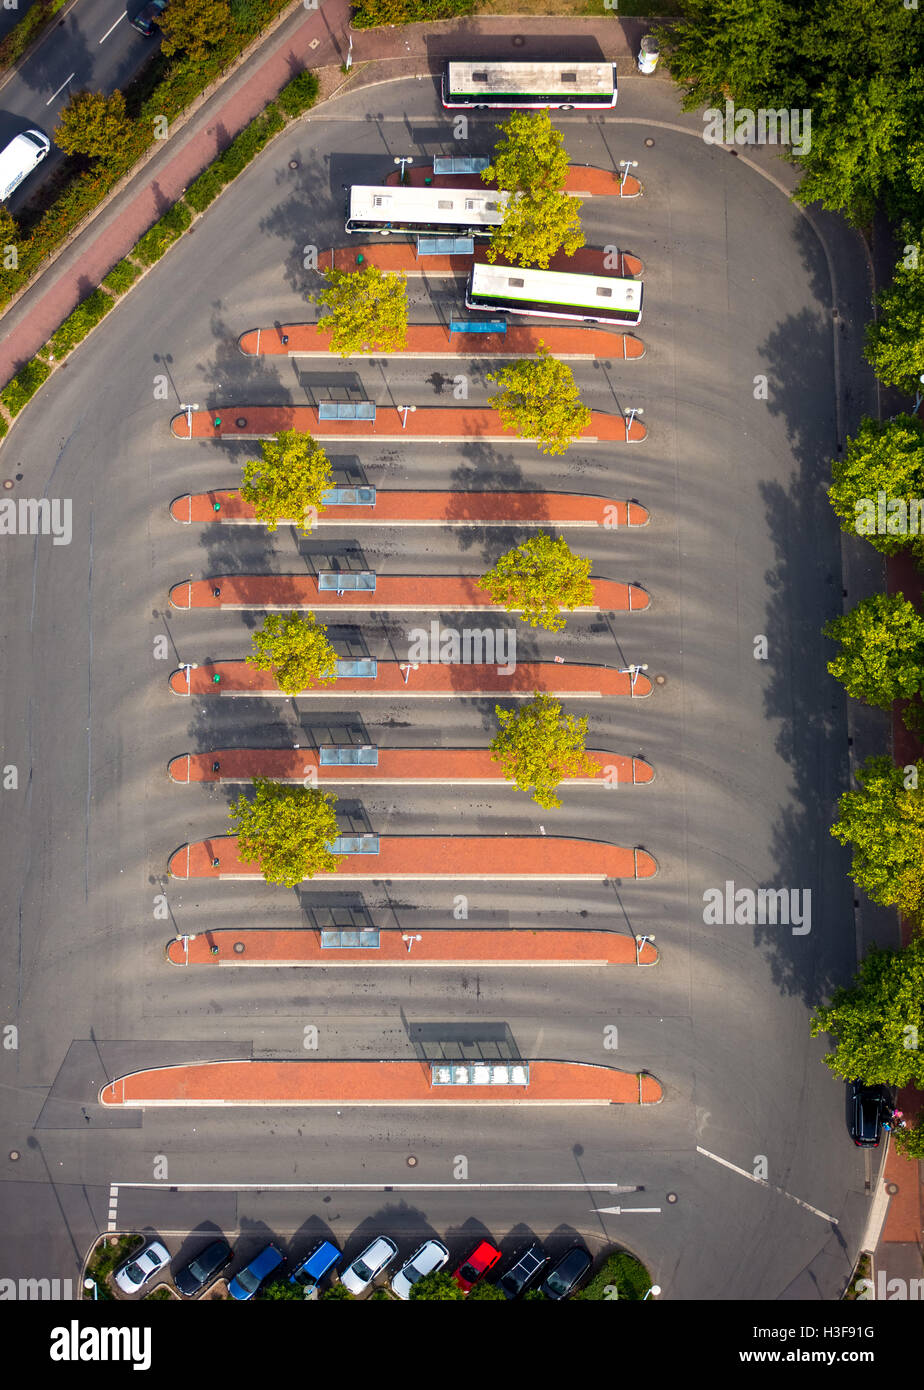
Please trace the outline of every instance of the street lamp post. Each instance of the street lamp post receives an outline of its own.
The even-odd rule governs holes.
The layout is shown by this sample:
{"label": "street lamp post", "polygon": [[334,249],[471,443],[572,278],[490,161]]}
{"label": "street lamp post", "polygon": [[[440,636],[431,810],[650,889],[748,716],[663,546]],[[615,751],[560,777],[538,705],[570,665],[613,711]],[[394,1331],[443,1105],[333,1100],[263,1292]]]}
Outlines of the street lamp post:
{"label": "street lamp post", "polygon": [[650,1295],[659,1296],[661,1293],[661,1287],[656,1284],[651,1286],[644,1296],[642,1301],[645,1301]]}
{"label": "street lamp post", "polygon": [[196,934],[183,934],[175,939],[180,941],[184,948],[184,965],[188,966],[189,960],[189,942],[196,939]]}
{"label": "street lamp post", "polygon": [[405,157],[396,157],[394,159],[394,163],[400,166],[400,180],[401,184],[405,184],[405,167],[413,163],[413,157],[409,156]]}
{"label": "street lamp post", "polygon": [[623,160],[618,162],[620,167],[623,171],[620,183],[620,195],[628,177],[629,169],[638,166],[638,160]]}
{"label": "street lamp post", "polygon": [[648,670],[648,663],[642,663],[640,664],[631,664],[625,668],[619,668],[618,674],[629,674],[631,678],[630,688],[630,692],[634,693],[635,686],[639,673],[643,672]]}
{"label": "street lamp post", "polygon": [[644,409],[633,407],[626,417],[626,442],[629,442],[631,427],[636,416],[640,416],[644,414]]}
{"label": "street lamp post", "polygon": [[185,672],[187,687],[188,691],[190,688],[191,680],[190,673],[192,669],[198,669],[198,663],[181,663],[179,668]]}
{"label": "street lamp post", "polygon": [[419,662],[399,663],[399,668],[404,675],[404,683],[407,684],[409,680],[409,675],[411,670],[418,670],[420,664]]}
{"label": "street lamp post", "polygon": [[414,942],[420,942],[423,937],[419,934],[402,934],[402,939],[406,944],[408,952],[410,953]]}
{"label": "street lamp post", "polygon": [[181,404],[181,409],[186,412],[188,431],[188,438],[192,439],[192,415],[193,411],[198,411],[199,407],[198,403],[192,404]]}
{"label": "street lamp post", "polygon": [[397,410],[403,412],[402,428],[406,430],[406,426],[408,414],[416,412],[417,407],[414,404],[409,406],[399,406]]}
{"label": "street lamp post", "polygon": [[[916,393],[916,398],[913,413],[916,413],[924,399],[924,392],[919,388]],[[924,386],[924,374],[919,376],[919,383]]]}
{"label": "street lamp post", "polygon": [[639,966],[640,960],[640,952],[643,946],[647,942],[654,943],[656,939],[653,934],[635,935],[636,951],[636,966]]}
{"label": "street lamp post", "polygon": [[98,1285],[94,1279],[88,1277],[84,1279],[83,1284],[84,1289],[88,1291],[92,1289],[93,1293],[93,1301],[98,1301],[99,1295]]}

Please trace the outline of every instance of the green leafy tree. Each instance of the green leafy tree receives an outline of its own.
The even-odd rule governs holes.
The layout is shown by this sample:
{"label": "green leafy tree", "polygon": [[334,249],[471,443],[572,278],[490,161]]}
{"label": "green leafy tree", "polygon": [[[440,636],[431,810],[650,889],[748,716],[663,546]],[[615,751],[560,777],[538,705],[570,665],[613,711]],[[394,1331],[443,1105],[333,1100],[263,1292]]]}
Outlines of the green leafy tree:
{"label": "green leafy tree", "polygon": [[547,270],[551,258],[560,250],[571,256],[585,243],[579,216],[582,202],[563,192],[570,164],[562,134],[553,127],[548,111],[538,113],[516,112],[500,127],[501,135],[495,150],[494,160],[481,174],[485,182],[496,182],[498,189],[508,195],[503,208],[503,218],[486,251],[486,258],[493,263],[499,254],[521,266],[537,266]]}
{"label": "green leafy tree", "polygon": [[318,622],[314,614],[293,612],[286,615],[268,613],[261,631],[252,635],[253,651],[247,658],[247,664],[258,670],[272,671],[279,687],[284,693],[293,696],[316,685],[331,685],[336,679],[336,653],[327,636],[327,627]]}
{"label": "green leafy tree", "polygon": [[541,626],[551,631],[559,631],[565,627],[565,618],[559,610],[592,605],[594,596],[593,586],[589,577],[591,561],[572,552],[562,536],[556,540],[542,532],[507,552],[479,582],[480,587],[490,594],[492,602],[510,610],[520,610],[522,618],[532,626]]}
{"label": "green leafy tree", "polygon": [[285,785],[262,779],[255,779],[253,801],[243,794],[230,807],[229,815],[237,830],[239,854],[245,860],[259,862],[265,880],[292,888],[318,873],[333,873],[344,856],[332,853],[329,846],[339,833],[334,808],[336,798],[317,789]]}
{"label": "green leafy tree", "polygon": [[860,1078],[866,1085],[885,1084],[899,1087],[924,1084],[924,1050],[918,1046],[924,1038],[924,935],[918,933],[904,950],[888,950],[872,947],[861,963],[852,985],[836,989],[828,1005],[817,1008],[810,1024],[813,1037],[828,1033],[835,1042],[835,1051],[827,1054],[824,1060],[834,1073],[846,1080]]}
{"label": "green leafy tree", "polygon": [[913,265],[898,264],[891,285],[878,296],[879,318],[867,326],[865,354],[879,381],[888,386],[895,386],[912,395],[924,370],[924,270],[915,254]]}
{"label": "green leafy tree", "polygon": [[168,0],[167,7],[158,20],[163,36],[161,47],[163,53],[168,56],[183,50],[194,60],[202,60],[209,48],[226,34],[232,23],[231,7],[227,0]]}
{"label": "green leafy tree", "polygon": [[863,535],[876,550],[887,555],[896,553],[908,545],[924,556],[921,534],[915,534],[921,523],[921,505],[924,500],[924,421],[909,415],[900,415],[882,422],[865,416],[861,421],[857,434],[848,439],[844,456],[832,460],[832,481],[829,498],[845,532]]}
{"label": "green leafy tree", "polygon": [[523,1297],[525,1301],[548,1301],[546,1295],[542,1292],[540,1288],[533,1288],[526,1293]]}
{"label": "green leafy tree", "polygon": [[489,399],[489,404],[498,410],[504,429],[513,429],[522,439],[536,439],[540,452],[551,455],[563,454],[591,422],[591,412],[581,401],[571,368],[550,356],[543,342],[539,342],[536,357],[521,359],[503,368],[501,372],[487,374],[487,380],[500,388]]}
{"label": "green leafy tree", "polygon": [[500,728],[491,745],[492,760],[503,765],[505,778],[514,783],[518,790],[531,792],[533,800],[546,809],[558,808],[562,803],[555,795],[555,789],[564,778],[590,777],[600,770],[599,765],[584,752],[588,719],[563,716],[561,706],[553,697],[536,692],[531,700],[512,712],[495,705],[495,711]]}
{"label": "green leafy tree", "polygon": [[338,1283],[331,1286],[324,1291],[320,1295],[319,1301],[355,1300],[354,1296],[342,1283]]}
{"label": "green leafy tree", "polygon": [[303,1290],[285,1280],[278,1280],[264,1286],[258,1295],[259,1299],[274,1301],[304,1301]]}
{"label": "green leafy tree", "polygon": [[18,225],[11,213],[4,207],[0,207],[0,245],[4,248],[10,244],[15,243],[19,234]]}
{"label": "green leafy tree", "polygon": [[294,430],[279,431],[271,440],[261,442],[261,459],[247,461],[244,466],[241,496],[254,507],[257,516],[272,533],[281,521],[292,520],[303,534],[309,534],[318,514],[324,510],[323,493],[333,485],[329,458],[311,435]]}
{"label": "green leafy tree", "polygon": [[824,635],[841,644],[840,654],[828,664],[828,671],[844,685],[849,695],[874,706],[888,708],[895,699],[910,699],[924,687],[924,620],[913,605],[900,594],[889,596],[877,594],[860,602],[849,612],[829,622],[824,629]]}
{"label": "green leafy tree", "polygon": [[851,875],[854,881],[873,901],[885,906],[894,906],[907,915],[918,920],[924,903],[924,789],[921,784],[924,773],[924,761],[907,770],[895,766],[889,757],[871,757],[856,772],[857,790],[843,793],[839,802],[839,818],[830,831],[840,843],[853,847]]}
{"label": "green leafy tree", "polygon": [[481,1279],[472,1287],[467,1296],[468,1301],[506,1301],[504,1293],[498,1286],[489,1282],[485,1279]]}
{"label": "green leafy tree", "polygon": [[453,1278],[451,1274],[443,1271],[436,1271],[421,1278],[412,1285],[409,1296],[410,1300],[435,1301],[462,1301],[465,1296]]}
{"label": "green leafy tree", "polygon": [[407,338],[407,311],[406,278],[403,274],[385,274],[376,267],[369,266],[348,273],[331,268],[324,269],[325,285],[312,299],[329,312],[318,320],[319,329],[332,333],[330,351],[345,357],[374,351],[397,352],[404,350]]}
{"label": "green leafy tree", "polygon": [[905,1129],[896,1129],[893,1134],[895,1148],[900,1156],[910,1159],[924,1159],[924,1110],[918,1116],[916,1121]]}
{"label": "green leafy tree", "polygon": [[61,113],[60,122],[54,133],[55,143],[68,154],[82,154],[109,163],[117,162],[122,152],[131,129],[131,122],[126,114],[125,99],[121,91],[115,90],[108,96],[100,92],[92,93],[85,90],[74,93]]}
{"label": "green leafy tree", "polygon": [[377,1287],[370,1293],[365,1301],[393,1301],[393,1296],[383,1287]]}

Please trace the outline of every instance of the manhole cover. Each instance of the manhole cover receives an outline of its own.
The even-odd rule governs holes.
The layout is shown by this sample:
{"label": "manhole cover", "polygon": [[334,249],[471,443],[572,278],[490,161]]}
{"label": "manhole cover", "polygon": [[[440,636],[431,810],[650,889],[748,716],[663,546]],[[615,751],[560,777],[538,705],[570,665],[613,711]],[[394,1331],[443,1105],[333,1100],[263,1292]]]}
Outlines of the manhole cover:
{"label": "manhole cover", "polygon": [[670,1192],[666,1195],[666,1199],[669,1204],[676,1204],[678,1200],[678,1196],[676,1193]]}
{"label": "manhole cover", "polygon": [[657,674],[654,679],[656,685],[663,686],[667,683],[667,677],[662,674]]}
{"label": "manhole cover", "polygon": [[512,45],[515,47],[519,47],[525,45],[525,37],[521,35],[513,36]]}
{"label": "manhole cover", "polygon": [[234,952],[239,954],[244,953],[245,949],[245,943],[239,941],[235,942],[233,948]]}
{"label": "manhole cover", "polygon": [[409,1155],[406,1160],[407,1166],[412,1168],[416,1166],[418,1162],[417,1157],[413,1155]]}
{"label": "manhole cover", "polygon": [[897,1195],[899,1191],[899,1185],[893,1182],[885,1184],[887,1193],[892,1196]]}
{"label": "manhole cover", "polygon": [[288,166],[292,170],[297,170],[299,167],[299,161],[296,159],[291,159]]}
{"label": "manhole cover", "polygon": [[646,147],[653,147],[655,144],[655,140],[649,137],[645,139],[644,143]]}
{"label": "manhole cover", "polygon": [[247,417],[236,417],[235,423],[237,428],[242,429],[247,426]]}
{"label": "manhole cover", "polygon": [[20,481],[22,480],[24,475],[22,473],[18,473],[14,476],[16,481]]}
{"label": "manhole cover", "polygon": [[9,1157],[11,1161],[18,1161],[20,1157],[20,1152],[15,1149],[9,1152]]}
{"label": "manhole cover", "polygon": [[9,490],[13,488],[14,484],[13,479],[5,479],[3,482],[3,489]]}

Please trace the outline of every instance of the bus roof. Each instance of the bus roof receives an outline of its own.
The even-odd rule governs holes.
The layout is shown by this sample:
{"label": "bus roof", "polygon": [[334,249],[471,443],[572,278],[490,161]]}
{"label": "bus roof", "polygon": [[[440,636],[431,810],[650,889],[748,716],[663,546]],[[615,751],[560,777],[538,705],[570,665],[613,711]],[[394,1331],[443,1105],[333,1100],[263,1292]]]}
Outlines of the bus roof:
{"label": "bus roof", "polygon": [[615,277],[603,277],[571,272],[546,271],[476,263],[471,273],[471,294],[476,297],[484,295],[513,300],[591,307],[604,307],[615,310],[639,311],[642,298],[642,287],[639,281]]}
{"label": "bus roof", "polygon": [[495,226],[502,222],[502,205],[507,195],[483,188],[441,188],[406,186],[355,186],[350,189],[349,215],[352,220],[393,221],[419,221],[430,224],[448,224],[468,223]]}
{"label": "bus roof", "polygon": [[465,61],[452,60],[447,63],[449,91],[453,93],[475,93],[565,95],[577,93],[612,96],[615,85],[615,71],[612,63],[592,62]]}

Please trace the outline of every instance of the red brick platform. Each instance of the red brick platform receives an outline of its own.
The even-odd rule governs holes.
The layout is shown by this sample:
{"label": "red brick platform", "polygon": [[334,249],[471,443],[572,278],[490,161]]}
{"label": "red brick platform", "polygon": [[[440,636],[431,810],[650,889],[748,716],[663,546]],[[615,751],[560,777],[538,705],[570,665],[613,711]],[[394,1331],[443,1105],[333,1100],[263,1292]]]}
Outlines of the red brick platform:
{"label": "red brick platform", "polygon": [[[414,241],[399,241],[390,236],[371,243],[352,243],[340,248],[327,248],[318,255],[318,271],[330,267],[345,272],[355,270],[366,263],[386,273],[402,273],[410,278],[429,277],[467,277],[474,263],[487,263],[484,249],[476,245],[474,255],[430,256],[418,257]],[[579,248],[571,258],[561,252],[550,258],[549,270],[628,278],[634,278],[643,274],[643,262],[629,252],[617,251],[612,264],[608,264],[604,248]],[[509,258],[498,256],[495,265],[514,265]]]}
{"label": "red brick platform", "polygon": [[[572,197],[588,197],[611,196],[630,198],[639,197],[644,187],[637,177],[629,174],[623,179],[620,172],[593,166],[570,165],[563,190]],[[433,164],[414,164],[404,169],[404,185],[423,187],[428,180],[429,187],[495,189],[496,181],[483,181],[478,173],[467,176],[453,175],[432,175]],[[384,184],[396,186],[401,178],[401,171],[394,169],[385,174]]]}
{"label": "red brick platform", "polygon": [[[376,678],[340,677],[329,685],[315,687],[300,693],[307,698],[362,696],[380,698],[462,698],[481,695],[502,698],[531,698],[536,691],[563,697],[598,698],[622,696],[645,697],[652,693],[651,680],[643,673],[637,675],[633,684],[631,676],[611,667],[577,663],[519,662],[507,676],[495,665],[421,663],[418,670],[406,673],[400,668],[407,663],[379,661]],[[188,671],[181,667],[170,676],[170,689],[179,696],[264,697],[291,698],[280,691],[271,673],[253,669],[243,660],[203,663]]]}
{"label": "red brick platform", "polygon": [[[296,575],[227,575],[180,582],[170,590],[170,604],[175,608],[277,611],[305,609],[326,613],[344,611],[438,612],[498,609],[475,576],[377,576],[375,590],[347,590],[340,594],[333,590],[319,590],[317,575]],[[594,603],[567,610],[574,613],[643,611],[650,606],[650,595],[639,585],[602,579],[592,580]],[[505,608],[499,611],[518,612],[522,610]]]}
{"label": "red brick platform", "polygon": [[[409,325],[405,345],[401,350],[375,350],[361,354],[364,359],[453,357],[462,358],[520,358],[537,354],[541,344],[558,360],[639,360],[646,352],[645,343],[633,335],[584,326],[508,326],[505,333],[451,333],[444,325]],[[331,332],[320,330],[314,322],[253,329],[243,333],[237,342],[245,356],[331,357]]]}
{"label": "red brick platform", "polygon": [[[497,412],[489,408],[464,407],[448,408],[421,407],[407,414],[391,406],[381,406],[374,421],[348,420],[320,420],[315,406],[252,406],[223,404],[216,412],[209,410],[192,411],[190,435],[188,414],[183,411],[172,418],[170,427],[174,437],[181,439],[263,439],[285,430],[295,430],[322,439],[372,439],[378,442],[440,442],[447,439],[476,438],[485,442],[535,444],[535,440],[523,439],[511,432],[504,432]],[[604,442],[609,443],[639,442],[647,438],[647,431],[637,417],[627,430],[627,417],[593,411],[587,429],[575,438],[584,443]]]}
{"label": "red brick platform", "polygon": [[[637,847],[623,847],[601,841],[548,836],[385,836],[379,837],[379,854],[346,854],[333,872],[320,874],[310,881],[325,882],[360,879],[423,880],[459,879],[482,880],[585,881],[649,878],[657,874],[657,862],[651,854]],[[181,846],[169,857],[168,870],[173,878],[262,879],[259,863],[238,858],[235,835],[221,835]]]}
{"label": "red brick platform", "polygon": [[431,930],[406,935],[397,929],[381,929],[378,948],[322,947],[320,933],[313,930],[222,930],[201,932],[192,937],[172,939],[165,948],[166,960],[176,966],[216,965],[223,967],[394,967],[405,968],[514,966],[533,967],[601,967],[611,965],[654,966],[660,958],[655,946],[646,940],[639,948],[633,936],[610,931],[544,929]]}
{"label": "red brick platform", "polygon": [[[457,783],[504,784],[505,778],[501,765],[492,759],[489,748],[378,748],[378,765],[321,765],[318,752],[312,748],[288,749],[252,748],[248,749],[223,749],[174,757],[167,767],[172,780],[179,783],[204,782],[230,783],[249,782],[255,778],[306,784],[306,779],[316,779],[318,786],[358,783],[436,785]],[[614,754],[601,750],[587,750],[600,769],[591,777],[563,778],[563,785],[633,786],[649,784],[654,778],[654,769],[645,759]]]}
{"label": "red brick platform", "polygon": [[[505,526],[605,527],[610,530],[649,525],[649,511],[636,501],[616,501],[578,494],[377,490],[374,505],[329,505],[320,510],[311,525],[347,525],[351,527],[383,525],[421,526],[434,525],[458,527],[472,525]],[[185,494],[172,501],[169,513],[180,524],[207,523],[263,525],[237,489],[220,489],[196,494]],[[293,519],[278,524],[295,524]]]}
{"label": "red brick platform", "polygon": [[528,1085],[432,1085],[430,1065],[417,1061],[253,1061],[206,1062],[136,1071],[105,1085],[98,1094],[102,1106],[162,1107],[171,1106],[416,1106],[422,1103],[437,1105],[571,1105],[656,1104],[664,1097],[660,1083],[647,1073],[632,1073],[584,1063],[530,1060]]}

